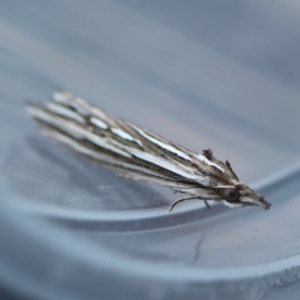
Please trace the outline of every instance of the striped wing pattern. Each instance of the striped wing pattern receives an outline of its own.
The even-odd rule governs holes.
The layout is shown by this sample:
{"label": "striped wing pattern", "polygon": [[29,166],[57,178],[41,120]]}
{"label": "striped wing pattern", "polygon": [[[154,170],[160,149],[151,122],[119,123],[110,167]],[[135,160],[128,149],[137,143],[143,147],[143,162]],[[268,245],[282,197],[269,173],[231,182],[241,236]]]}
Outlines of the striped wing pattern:
{"label": "striped wing pattern", "polygon": [[78,152],[98,161],[107,166],[116,169],[126,176],[139,180],[146,180],[170,187],[174,190],[190,195],[175,202],[177,203],[183,200],[196,198],[205,200],[209,199],[222,200],[217,188],[234,188],[233,182],[238,182],[238,178],[231,168],[229,162],[224,163],[215,159],[210,149],[204,150],[202,154],[198,154],[168,141],[153,133],[129,122],[113,116],[92,105],[80,98],[74,96],[67,92],[59,91],[54,93],[50,101],[45,104],[38,102],[28,102],[26,107],[27,111],[36,121],[44,133]]}

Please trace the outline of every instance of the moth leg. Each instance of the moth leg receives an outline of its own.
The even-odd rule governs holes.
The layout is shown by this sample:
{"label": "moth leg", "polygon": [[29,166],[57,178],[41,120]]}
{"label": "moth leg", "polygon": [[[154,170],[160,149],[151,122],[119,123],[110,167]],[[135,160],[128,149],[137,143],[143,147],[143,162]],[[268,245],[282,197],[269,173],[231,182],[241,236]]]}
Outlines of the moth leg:
{"label": "moth leg", "polygon": [[174,206],[181,202],[187,200],[196,199],[198,198],[194,196],[196,195],[192,196],[187,196],[182,198],[178,200],[173,203],[172,204],[170,207],[169,212],[171,212],[173,210]]}
{"label": "moth leg", "polygon": [[207,208],[210,209],[211,208],[208,202],[206,201],[208,200],[204,200],[204,202]]}

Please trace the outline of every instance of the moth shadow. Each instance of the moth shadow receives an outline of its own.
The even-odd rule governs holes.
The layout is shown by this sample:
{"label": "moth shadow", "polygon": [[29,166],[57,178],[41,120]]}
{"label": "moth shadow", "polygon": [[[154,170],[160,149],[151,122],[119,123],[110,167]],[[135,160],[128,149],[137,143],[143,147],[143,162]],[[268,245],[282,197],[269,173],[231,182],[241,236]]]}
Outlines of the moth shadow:
{"label": "moth shadow", "polygon": [[104,167],[99,163],[82,156],[70,150],[55,142],[39,136],[27,138],[22,144],[22,147],[16,144],[11,146],[11,149],[3,167],[4,178],[13,190],[24,197],[31,202],[40,203],[44,203],[80,209],[99,210],[143,210],[151,208],[160,207],[168,208],[171,203],[167,199],[147,183],[134,180],[120,176],[116,172]]}

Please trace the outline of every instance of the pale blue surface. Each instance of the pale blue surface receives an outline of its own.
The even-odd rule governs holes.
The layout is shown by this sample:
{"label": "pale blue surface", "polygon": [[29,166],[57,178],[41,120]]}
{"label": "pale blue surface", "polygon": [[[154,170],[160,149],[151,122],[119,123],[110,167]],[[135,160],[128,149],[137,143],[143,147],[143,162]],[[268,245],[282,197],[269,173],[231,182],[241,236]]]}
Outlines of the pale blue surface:
{"label": "pale blue surface", "polygon": [[[297,2],[223,1],[52,1],[2,1],[0,12],[0,137],[1,168],[0,253],[0,291],[8,300],[17,298],[82,299],[217,299],[222,295],[223,299],[297,299],[300,291],[299,273],[300,259],[300,185],[300,140],[299,136],[300,120],[299,58],[300,48],[300,6]],[[259,189],[273,205],[268,212],[258,208],[232,210],[218,205],[209,210],[203,209],[199,200],[176,207],[172,214],[168,213],[168,206],[177,196],[167,189],[118,177],[114,173],[67,150],[42,136],[24,111],[24,100],[30,99],[46,100],[54,90],[63,87],[112,113],[134,122],[195,151],[210,147],[219,159],[228,159],[241,179]]]}

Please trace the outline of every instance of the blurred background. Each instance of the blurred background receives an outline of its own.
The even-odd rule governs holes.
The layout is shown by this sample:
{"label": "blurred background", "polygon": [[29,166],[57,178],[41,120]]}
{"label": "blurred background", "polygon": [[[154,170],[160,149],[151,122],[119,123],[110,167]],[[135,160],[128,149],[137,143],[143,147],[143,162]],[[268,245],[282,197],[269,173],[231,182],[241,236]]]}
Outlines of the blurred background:
{"label": "blurred background", "polygon": [[[300,154],[299,121],[300,105],[300,4],[296,1],[202,1],[156,0],[148,1],[126,0],[79,0],[16,1],[0,0],[0,132],[1,184],[0,235],[0,299],[220,299],[298,299],[300,290],[300,217]],[[228,159],[240,179],[262,192],[273,205],[268,212],[258,208],[229,209],[218,204],[207,211],[200,200],[180,205],[170,214],[167,207],[178,197],[172,191],[155,185],[123,178],[95,163],[70,151],[41,135],[23,109],[26,99],[47,101],[53,92],[61,87],[113,114],[133,122],[196,152],[210,147],[219,160]]]}

